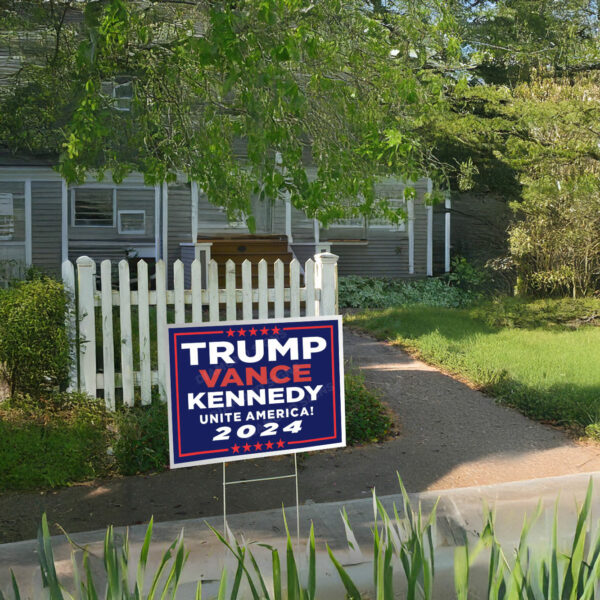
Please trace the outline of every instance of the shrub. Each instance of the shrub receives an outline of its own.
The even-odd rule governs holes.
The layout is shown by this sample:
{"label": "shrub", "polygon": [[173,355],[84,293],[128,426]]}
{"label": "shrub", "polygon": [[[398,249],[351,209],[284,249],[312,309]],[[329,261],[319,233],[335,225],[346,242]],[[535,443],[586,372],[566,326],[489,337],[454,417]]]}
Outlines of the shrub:
{"label": "shrub", "polygon": [[345,378],[346,437],[348,445],[381,441],[390,435],[392,427],[392,421],[388,412],[377,394],[367,388],[364,379],[360,373],[346,373]]}
{"label": "shrub", "polygon": [[524,201],[517,206],[521,219],[513,225],[509,233],[511,255],[517,267],[519,293],[542,296],[571,294],[574,298],[578,295],[588,295],[600,287],[600,245],[598,241],[600,234],[600,185],[596,175],[586,173],[569,176],[561,181],[554,175],[531,180],[524,188]]}
{"label": "shrub", "polygon": [[40,397],[44,391],[64,384],[67,380],[69,368],[69,338],[65,324],[67,312],[67,299],[62,284],[47,277],[38,277],[28,281],[20,281],[5,290],[0,291],[0,373],[10,386],[11,394],[18,392],[36,397]]}
{"label": "shrub", "polygon": [[455,308],[471,304],[478,297],[474,292],[450,285],[442,279],[436,278],[414,281],[404,281],[387,278],[375,278],[355,276],[348,276],[339,278],[339,307],[344,308],[382,308],[420,304],[429,306]]}
{"label": "shrub", "polygon": [[69,394],[63,393],[49,396],[42,400],[24,396],[16,396],[0,403],[0,490],[18,490],[56,487],[105,475],[108,469],[107,449],[110,436],[110,417],[101,402],[79,393]]}
{"label": "shrub", "polygon": [[457,256],[453,258],[451,265],[451,271],[445,275],[445,279],[451,285],[459,288],[471,294],[480,295],[488,291],[492,284],[492,279],[489,272],[468,262],[464,257]]}
{"label": "shrub", "polygon": [[137,473],[155,470],[163,470],[169,463],[168,428],[167,405],[155,399],[150,405],[128,408],[117,414],[116,418],[118,433],[113,449],[118,471],[124,475],[133,475]]}

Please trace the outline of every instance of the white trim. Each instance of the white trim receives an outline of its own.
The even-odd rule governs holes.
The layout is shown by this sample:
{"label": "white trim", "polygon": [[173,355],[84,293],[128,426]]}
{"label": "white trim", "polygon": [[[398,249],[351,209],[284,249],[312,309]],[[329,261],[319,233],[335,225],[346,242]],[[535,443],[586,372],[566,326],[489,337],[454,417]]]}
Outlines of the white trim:
{"label": "white trim", "polygon": [[[71,227],[78,228],[116,228],[117,194],[117,187],[114,185],[87,185],[71,187]],[[81,225],[75,223],[75,212],[76,190],[92,190],[95,189],[112,189],[112,225],[99,225],[95,224],[89,225]]]}
{"label": "white trim", "polygon": [[27,266],[31,266],[32,262],[32,194],[31,179],[26,179],[24,187],[24,201],[25,223],[25,262]]}
{"label": "white trim", "polygon": [[193,181],[191,183],[191,218],[192,222],[191,227],[191,238],[192,243],[196,243],[198,236],[198,210],[199,194],[197,182]]}
{"label": "white trim", "polygon": [[[427,223],[427,276],[433,276],[433,206],[429,204],[426,205]],[[431,195],[432,189],[432,180],[428,178],[427,185],[427,193]]]}
{"label": "white trim", "polygon": [[168,185],[165,181],[162,184],[162,254],[161,258],[168,264]]}
{"label": "white trim", "polygon": [[[62,181],[62,175],[52,167],[28,166],[0,166],[0,181],[5,182],[22,182],[26,179],[30,179],[33,181]],[[151,188],[152,186],[145,185],[143,173],[131,173],[118,185],[127,187],[131,186],[143,188]],[[93,173],[89,173],[87,180],[91,184],[99,186],[115,187],[116,183],[105,183],[97,181],[94,177]],[[107,170],[104,174],[104,181],[112,181],[112,172]]]}
{"label": "white trim", "polygon": [[451,198],[449,190],[446,194],[445,203],[445,272],[450,272],[450,258],[451,236]]}
{"label": "white trim", "polygon": [[154,189],[154,217],[155,215],[154,231],[155,243],[154,241],[155,251],[155,260],[158,261],[160,257],[160,218],[161,196],[161,189],[159,184],[155,184]]}
{"label": "white trim", "polygon": [[[291,204],[290,199],[286,197],[285,202],[285,233],[289,244],[293,243],[292,228],[291,208]],[[285,195],[288,196],[290,195],[288,194]]]}
{"label": "white trim", "polygon": [[313,219],[313,233],[315,245],[320,243],[320,223],[318,219]]}
{"label": "white trim", "polygon": [[[117,221],[117,226],[118,234],[125,235],[146,235],[146,211],[142,209],[124,209],[118,210]],[[143,214],[143,228],[135,230],[123,230],[122,227],[121,214]]]}
{"label": "white trim", "polygon": [[68,189],[66,180],[61,179],[61,252],[62,262],[68,261]]}

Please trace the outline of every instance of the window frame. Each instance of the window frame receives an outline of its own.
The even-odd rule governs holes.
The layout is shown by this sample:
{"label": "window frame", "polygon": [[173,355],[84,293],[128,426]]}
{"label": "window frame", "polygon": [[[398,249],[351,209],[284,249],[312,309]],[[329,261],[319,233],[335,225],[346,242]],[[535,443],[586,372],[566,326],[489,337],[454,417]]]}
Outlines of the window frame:
{"label": "window frame", "polygon": [[[387,230],[393,232],[406,232],[406,225],[408,218],[402,220],[395,224],[390,222],[384,223],[381,222],[373,224],[371,223],[371,219],[369,219],[367,224],[369,228],[381,230]],[[404,195],[400,198],[391,197],[385,199],[389,203],[396,202],[399,204],[393,207],[395,208],[403,208],[407,213],[407,201]]]}
{"label": "window frame", "polygon": [[[0,228],[0,242],[14,242],[13,238],[15,237],[16,224],[15,211],[14,194],[10,192],[1,192],[0,196],[4,196],[7,197],[7,205],[9,202],[12,209],[10,214],[3,215],[5,214],[0,215],[0,217],[6,216],[12,219],[12,231],[9,233],[2,233],[2,230]],[[8,232],[10,226],[6,228]]]}
{"label": "window frame", "polygon": [[[119,235],[146,235],[146,209],[119,209],[117,216],[117,227]],[[123,230],[122,225],[121,214],[143,214],[143,229],[129,230]]]}
{"label": "window frame", "polygon": [[[103,229],[116,227],[117,194],[117,190],[116,186],[85,186],[71,187],[71,226],[78,228],[101,228]],[[77,190],[107,190],[107,189],[112,191],[112,223],[103,225],[95,224],[76,224],[76,194]]]}
{"label": "window frame", "polygon": [[[112,91],[113,107],[116,110],[122,112],[131,112],[131,107],[133,100],[133,81],[134,80],[130,79],[126,81],[120,82],[113,81]],[[131,95],[125,96],[117,96],[117,90],[126,88],[129,87],[131,91]],[[119,101],[126,101],[129,105],[122,107],[117,105]]]}

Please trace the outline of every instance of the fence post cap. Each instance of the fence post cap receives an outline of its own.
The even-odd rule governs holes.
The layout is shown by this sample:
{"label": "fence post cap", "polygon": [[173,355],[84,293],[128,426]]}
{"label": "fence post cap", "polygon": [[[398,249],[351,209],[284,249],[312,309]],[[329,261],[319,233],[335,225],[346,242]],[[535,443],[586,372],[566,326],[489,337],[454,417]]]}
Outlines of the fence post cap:
{"label": "fence post cap", "polygon": [[76,263],[78,267],[91,267],[95,270],[96,265],[95,261],[91,258],[87,256],[81,256],[76,259]]}
{"label": "fence post cap", "polygon": [[315,255],[316,261],[322,264],[335,264],[338,262],[339,256],[329,252],[323,252]]}

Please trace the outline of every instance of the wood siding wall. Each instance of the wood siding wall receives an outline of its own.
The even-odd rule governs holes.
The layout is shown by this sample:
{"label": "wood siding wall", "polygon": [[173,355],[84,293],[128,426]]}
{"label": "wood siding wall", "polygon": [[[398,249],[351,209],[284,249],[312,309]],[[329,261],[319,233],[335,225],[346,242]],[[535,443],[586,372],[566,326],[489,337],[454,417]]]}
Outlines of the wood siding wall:
{"label": "wood siding wall", "polygon": [[60,276],[61,271],[62,231],[62,186],[61,182],[32,181],[32,264],[45,272],[56,277]]}

